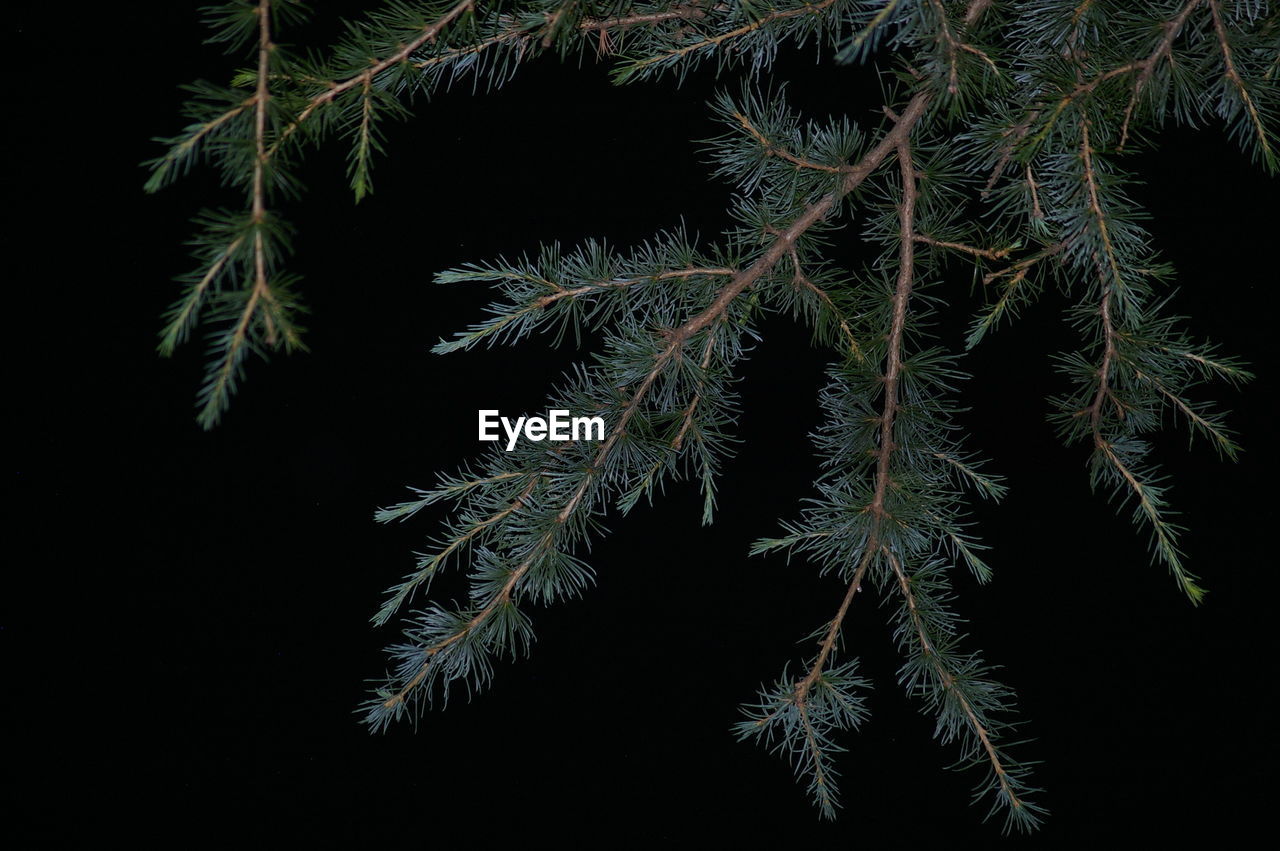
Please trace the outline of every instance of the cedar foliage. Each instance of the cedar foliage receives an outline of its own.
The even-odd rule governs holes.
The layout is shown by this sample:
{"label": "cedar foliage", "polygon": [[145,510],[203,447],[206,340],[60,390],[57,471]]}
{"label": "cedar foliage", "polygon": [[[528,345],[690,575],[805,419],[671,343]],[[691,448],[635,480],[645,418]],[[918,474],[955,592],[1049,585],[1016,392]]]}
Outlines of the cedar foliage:
{"label": "cedar foliage", "polygon": [[[1103,0],[778,0],[382,2],[325,53],[287,50],[278,39],[307,12],[294,0],[236,0],[205,10],[215,40],[251,62],[226,82],[190,85],[188,124],[149,165],[152,192],[207,163],[244,199],[238,208],[203,211],[193,243],[195,264],[164,321],[159,350],[167,356],[201,329],[208,335],[208,367],[198,398],[199,422],[211,429],[225,413],[251,354],[304,349],[298,282],[287,270],[291,231],[281,212],[300,195],[292,170],[312,146],[337,142],[348,147],[348,181],[357,201],[370,192],[388,121],[406,119],[422,96],[454,86],[495,89],[535,59],[608,60],[619,85],[684,75],[707,63],[726,78],[726,90],[709,106],[723,131],[705,143],[714,175],[736,187],[721,238],[705,245],[679,230],[624,251],[597,241],[511,260],[480,260],[436,275],[440,285],[490,284],[496,295],[487,315],[434,349],[443,354],[549,336],[599,336],[599,352],[567,374],[547,405],[605,417],[604,441],[497,448],[376,516],[402,522],[433,502],[452,505],[452,517],[372,619],[380,626],[401,615],[404,636],[390,648],[391,672],[359,711],[373,731],[486,685],[499,658],[524,656],[533,637],[530,608],[582,595],[595,579],[584,553],[610,507],[623,514],[673,480],[696,480],[708,524],[715,515],[717,473],[733,452],[737,371],[764,314],[785,314],[807,325],[832,358],[820,400],[826,418],[815,437],[823,468],[805,508],[751,550],[799,556],[846,586],[831,619],[812,632],[813,652],[745,703],[734,733],[784,755],[824,817],[837,811],[840,740],[866,718],[864,679],[841,631],[861,592],[871,587],[892,608],[891,631],[903,657],[898,681],[937,722],[937,737],[976,778],[975,797],[1009,829],[1034,830],[1044,815],[1014,719],[1012,693],[966,643],[953,605],[952,574],[960,568],[985,583],[993,576],[967,518],[972,498],[1000,500],[1005,487],[966,446],[953,420],[964,352],[945,351],[932,332],[931,315],[953,310],[943,283],[959,264],[971,266],[988,299],[965,340],[970,350],[1051,289],[1066,294],[1079,347],[1056,356],[1068,390],[1051,399],[1062,442],[1089,450],[1089,478],[1151,538],[1152,556],[1193,604],[1206,593],[1179,550],[1180,529],[1147,436],[1176,420],[1231,460],[1239,449],[1220,413],[1197,395],[1205,382],[1241,383],[1251,376],[1239,362],[1196,340],[1169,308],[1168,269],[1150,243],[1127,163],[1169,124],[1220,126],[1261,169],[1277,171],[1280,14],[1265,0],[1169,0],[1140,4]],[[880,122],[810,121],[787,106],[786,87],[766,79],[778,51],[815,46],[839,63],[860,64],[889,78]],[[865,268],[843,269],[825,256],[832,241],[855,239],[878,250]],[[451,568],[467,573],[469,594],[455,603],[428,598],[432,578]]]}

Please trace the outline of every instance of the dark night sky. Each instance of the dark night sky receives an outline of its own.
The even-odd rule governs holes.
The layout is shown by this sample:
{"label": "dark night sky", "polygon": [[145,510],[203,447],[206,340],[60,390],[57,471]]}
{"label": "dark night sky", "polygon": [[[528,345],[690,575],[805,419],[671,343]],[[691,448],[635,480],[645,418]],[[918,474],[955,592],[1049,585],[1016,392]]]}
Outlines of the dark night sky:
{"label": "dark night sky", "polygon": [[[179,83],[222,74],[232,63],[208,47],[187,3],[78,23],[70,38],[37,9],[10,23],[21,67],[53,67],[21,87],[6,144],[14,149],[3,181],[19,226],[5,229],[10,298],[11,484],[22,556],[6,567],[0,609],[10,793],[4,831],[19,849],[121,839],[137,846],[284,842],[336,846],[540,843],[757,847],[778,843],[992,843],[1000,829],[967,803],[975,775],[944,770],[956,753],[932,741],[932,724],[899,690],[886,609],[860,598],[847,633],[875,687],[870,723],[843,738],[844,813],[821,824],[783,761],[728,734],[739,704],[809,650],[795,643],[834,612],[844,589],[799,560],[746,557],[749,542],[796,514],[817,466],[810,442],[825,359],[786,318],[772,318],[742,374],[741,450],[724,472],[717,523],[698,526],[698,496],[686,485],[621,519],[589,554],[600,581],[582,600],[533,613],[538,637],[531,659],[504,665],[487,693],[371,738],[353,714],[393,632],[371,630],[367,620],[443,518],[437,511],[395,528],[375,525],[372,513],[476,454],[475,410],[532,411],[578,353],[535,338],[512,348],[436,357],[429,345],[478,318],[487,290],[431,284],[435,271],[596,236],[625,247],[683,220],[710,240],[725,223],[729,187],[710,181],[695,140],[717,133],[705,101],[737,75],[611,88],[601,67],[540,63],[496,95],[445,94],[390,132],[371,200],[353,207],[337,145],[311,158],[301,175],[309,191],[285,213],[299,230],[292,269],[303,274],[311,354],[254,363],[224,425],[210,434],[195,427],[192,404],[204,354],[190,345],[168,362],[152,354],[159,315],[173,296],[192,217],[202,205],[232,204],[206,171],[150,198],[137,165],[181,125]],[[1146,536],[1087,487],[1084,447],[1061,448],[1045,421],[1047,395],[1061,388],[1047,356],[1073,344],[1054,294],[968,357],[962,425],[1012,487],[1007,504],[976,511],[997,577],[985,588],[957,572],[958,600],[972,639],[1016,690],[1052,818],[1033,844],[1227,833],[1265,813],[1273,787],[1270,614],[1274,391],[1273,253],[1280,189],[1213,129],[1170,131],[1160,152],[1141,157],[1156,244],[1178,270],[1177,307],[1195,331],[1249,361],[1259,378],[1240,392],[1215,387],[1247,449],[1238,465],[1218,461],[1202,443],[1190,454],[1181,428],[1158,438],[1191,565],[1212,593],[1194,610],[1148,557]],[[811,53],[779,61],[775,78],[792,80],[793,101],[817,117],[845,108],[862,121],[878,101],[865,71],[815,66]],[[974,304],[961,271],[950,285],[963,318]],[[963,322],[943,322],[943,342],[956,346]]]}

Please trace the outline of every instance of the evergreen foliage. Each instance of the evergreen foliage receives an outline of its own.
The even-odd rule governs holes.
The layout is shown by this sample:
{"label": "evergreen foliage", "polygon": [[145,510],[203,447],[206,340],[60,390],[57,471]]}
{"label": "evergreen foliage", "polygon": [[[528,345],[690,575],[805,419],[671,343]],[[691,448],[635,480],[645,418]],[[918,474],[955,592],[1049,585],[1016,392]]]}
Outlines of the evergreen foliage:
{"label": "evergreen foliage", "polygon": [[[209,369],[199,396],[199,422],[211,428],[225,412],[249,354],[303,348],[295,281],[285,269],[290,230],[276,211],[299,193],[290,171],[311,146],[336,140],[349,147],[349,182],[357,201],[370,191],[388,120],[406,118],[416,97],[449,87],[496,88],[541,55],[610,57],[618,84],[687,73],[707,63],[745,80],[710,105],[724,132],[706,143],[713,173],[736,187],[724,232],[712,245],[670,231],[628,251],[595,241],[570,250],[548,245],[534,257],[477,262],[437,275],[439,285],[491,284],[496,294],[487,316],[435,348],[441,354],[516,343],[536,333],[601,337],[599,353],[567,374],[547,406],[604,416],[605,440],[497,449],[377,517],[402,522],[432,503],[449,503],[453,516],[372,620],[381,626],[413,604],[388,677],[360,710],[374,731],[488,683],[498,659],[525,655],[533,638],[530,608],[581,595],[595,576],[584,555],[611,507],[625,513],[673,480],[695,479],[704,497],[703,522],[713,519],[717,473],[733,452],[737,369],[764,313],[782,313],[808,325],[832,355],[815,442],[823,467],[807,506],[752,551],[799,555],[846,586],[833,617],[814,631],[815,651],[748,702],[734,731],[787,757],[823,815],[835,814],[841,733],[863,721],[867,688],[842,634],[861,591],[871,588],[893,608],[889,623],[904,660],[898,677],[976,780],[976,796],[1011,829],[1033,830],[1044,815],[1016,731],[1011,692],[966,642],[953,607],[952,572],[962,568],[984,583],[993,576],[966,515],[972,497],[1000,499],[1005,488],[963,444],[953,420],[963,353],[946,351],[931,333],[930,314],[953,309],[939,284],[957,263],[972,265],[989,299],[966,339],[970,350],[1051,289],[1066,294],[1080,346],[1057,357],[1068,389],[1052,400],[1060,438],[1090,452],[1089,477],[1151,537],[1153,556],[1194,604],[1206,594],[1179,550],[1179,527],[1147,436],[1177,420],[1232,460],[1239,449],[1218,411],[1195,395],[1210,380],[1237,384],[1251,377],[1240,363],[1195,340],[1169,308],[1168,269],[1150,244],[1127,156],[1152,144],[1166,124],[1217,124],[1265,171],[1280,170],[1280,11],[1265,0],[968,0],[615,0],[383,1],[323,55],[286,50],[276,39],[305,12],[294,0],[236,0],[208,10],[214,40],[253,63],[226,83],[190,86],[189,124],[150,165],[153,192],[205,161],[244,199],[239,208],[207,211],[197,221],[194,267],[166,318],[159,348],[166,356],[201,328],[209,331]],[[760,83],[779,51],[809,46],[845,62],[893,69],[882,120],[862,127],[843,117],[817,124],[789,109],[784,86]],[[830,242],[853,235],[880,251],[865,269],[841,269],[823,256]],[[434,575],[451,567],[467,573],[470,594],[457,604],[424,599]]]}

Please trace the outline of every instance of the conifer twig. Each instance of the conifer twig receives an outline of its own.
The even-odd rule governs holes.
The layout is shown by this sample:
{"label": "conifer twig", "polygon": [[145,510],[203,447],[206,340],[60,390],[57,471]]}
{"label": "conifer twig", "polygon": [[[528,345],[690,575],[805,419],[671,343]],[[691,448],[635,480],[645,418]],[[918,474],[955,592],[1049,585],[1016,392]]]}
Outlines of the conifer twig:
{"label": "conifer twig", "polygon": [[[223,407],[249,335],[251,322],[263,303],[273,303],[274,299],[267,280],[264,228],[266,221],[264,169],[266,165],[266,131],[268,102],[271,96],[269,89],[270,57],[274,46],[271,41],[270,18],[270,0],[260,0],[256,10],[259,26],[257,83],[254,98],[254,158],[251,193],[251,214],[253,265],[253,283],[246,303],[227,341],[220,366],[211,384],[206,404],[200,418],[208,424]],[[276,345],[276,328],[268,305],[263,314],[267,345]],[[205,280],[213,281],[215,262]]]}
{"label": "conifer twig", "polygon": [[1170,54],[1174,42],[1188,16],[1199,4],[1202,0],[1188,0],[1177,16],[1162,25],[1163,34],[1154,51],[1138,64],[1140,73],[1134,79],[1133,90],[1122,120],[1120,140],[1116,150],[1122,150],[1127,142],[1131,117],[1143,89],[1153,74],[1160,59]]}
{"label": "conifer twig", "polygon": [[528,309],[542,309],[555,302],[567,298],[571,299],[583,294],[604,289],[617,289],[651,281],[658,281],[701,276],[733,276],[738,270],[724,267],[714,268],[692,268],[666,271],[650,276],[635,277],[623,280],[595,282],[567,289],[551,282],[546,282],[554,288],[553,292],[535,300]]}
{"label": "conifer twig", "polygon": [[740,27],[699,40],[637,61],[629,67],[632,73],[653,64],[674,59],[710,47],[716,47],[727,41],[752,33],[774,22],[811,14],[821,14],[837,0],[819,0],[815,3],[808,3],[796,8],[779,11],[775,10],[763,15]]}
{"label": "conifer twig", "polygon": [[1222,20],[1219,0],[1208,0],[1215,32],[1223,55],[1226,76],[1236,88],[1250,118],[1265,156],[1270,159],[1272,153],[1268,134],[1251,95],[1236,67],[1226,30]]}
{"label": "conifer twig", "polygon": [[766,156],[774,156],[791,163],[798,167],[835,174],[847,174],[853,170],[853,166],[848,164],[830,165],[812,162],[796,155],[786,148],[771,141],[744,115],[740,112],[734,111],[733,116],[750,136],[757,141],[764,150]]}
{"label": "conifer twig", "polygon": [[1094,165],[1094,151],[1090,143],[1089,122],[1085,119],[1081,124],[1081,154],[1087,191],[1087,203],[1100,235],[1102,252],[1105,256],[1105,264],[1094,254],[1099,267],[1101,290],[1099,311],[1103,341],[1103,355],[1097,376],[1098,386],[1092,402],[1086,409],[1096,450],[1117,472],[1138,500],[1138,510],[1151,527],[1156,543],[1156,550],[1167,565],[1179,585],[1194,603],[1198,603],[1204,594],[1192,575],[1183,568],[1173,531],[1161,512],[1161,501],[1150,485],[1142,481],[1131,465],[1125,462],[1103,430],[1103,407],[1107,400],[1113,404],[1120,418],[1125,417],[1125,406],[1114,394],[1111,382],[1119,335],[1116,328],[1113,303],[1116,287],[1121,285],[1122,277],[1100,198],[1100,191]]}
{"label": "conifer twig", "polygon": [[914,241],[929,245],[933,247],[951,250],[987,259],[996,260],[1006,258],[1013,250],[1012,246],[1001,249],[985,249],[954,242],[938,240],[924,234],[916,234],[912,237]]}
{"label": "conifer twig", "polygon": [[958,703],[970,728],[976,736],[996,778],[1002,795],[1006,796],[1014,813],[1024,810],[1025,805],[1010,782],[1008,772],[999,752],[992,740],[990,731],[975,709],[972,702],[956,681],[955,677],[942,661],[929,635],[910,584],[910,580],[896,555],[886,550],[886,556],[896,578],[923,654],[931,663],[948,696]]}
{"label": "conifer twig", "polygon": [[[455,536],[440,550],[428,559],[403,583],[397,587],[396,592],[371,620],[376,625],[383,625],[411,597],[418,586],[430,580],[450,556],[472,543],[480,536],[488,533],[509,516],[523,508],[541,478],[542,471],[530,477],[528,483],[507,505],[487,517],[472,524],[465,531]],[[519,474],[501,474],[468,484],[472,486],[512,477]]]}
{"label": "conifer twig", "polygon": [[[1103,83],[1116,77],[1137,72],[1132,96],[1123,120],[1120,147],[1122,148],[1127,137],[1130,117],[1138,96],[1153,72],[1157,63],[1169,53],[1186,19],[1202,0],[1188,0],[1175,17],[1165,22],[1163,29],[1164,33],[1152,52],[1143,58],[1126,63],[1098,74],[1086,81],[1079,81],[1074,89],[1062,96],[1051,112],[1043,128],[1033,139],[1033,144],[1037,144],[1045,138],[1065,109],[1083,96],[1091,94]],[[1077,73],[1082,73],[1082,67],[1077,63]],[[1034,121],[1034,112],[1027,121]]]}
{"label": "conifer twig", "polygon": [[[834,647],[849,607],[875,554],[884,549],[881,544],[882,526],[889,516],[885,508],[885,497],[890,484],[889,466],[894,447],[893,431],[898,409],[898,387],[902,366],[902,347],[908,304],[914,278],[914,210],[918,196],[908,131],[894,140],[903,183],[903,197],[900,207],[901,234],[898,278],[893,298],[893,312],[889,331],[883,381],[883,404],[880,420],[880,439],[877,453],[873,495],[868,508],[873,520],[870,535],[860,562],[854,573],[842,602],[820,646],[818,655],[806,676],[796,683],[796,706],[802,707],[810,689],[820,676]],[[929,95],[919,95],[922,109]],[[901,127],[906,120],[905,114],[895,127]]]}
{"label": "conifer twig", "polygon": [[836,319],[842,335],[847,342],[849,353],[859,361],[864,360],[864,354],[852,330],[849,318],[835,304],[830,294],[824,289],[818,286],[807,276],[803,272],[797,253],[793,249],[790,253],[794,271],[793,283],[813,293],[832,314]]}
{"label": "conifer twig", "polygon": [[438,18],[422,28],[420,33],[389,56],[372,63],[368,69],[339,82],[330,82],[327,90],[311,98],[306,106],[293,121],[286,126],[268,152],[268,156],[273,156],[283,142],[296,131],[301,124],[321,106],[332,101],[346,91],[369,84],[384,71],[405,60],[424,45],[434,41],[447,26],[466,13],[474,10],[475,0],[462,0]]}

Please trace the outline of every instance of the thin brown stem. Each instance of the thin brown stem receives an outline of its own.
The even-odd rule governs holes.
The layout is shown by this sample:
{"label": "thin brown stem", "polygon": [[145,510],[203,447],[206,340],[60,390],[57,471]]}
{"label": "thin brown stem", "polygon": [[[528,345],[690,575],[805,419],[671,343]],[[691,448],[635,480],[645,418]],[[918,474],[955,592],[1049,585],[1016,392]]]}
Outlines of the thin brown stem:
{"label": "thin brown stem", "polygon": [[[483,520],[479,521],[453,540],[427,562],[419,562],[419,568],[413,578],[406,581],[383,607],[374,622],[381,625],[411,596],[416,588],[424,582],[429,581],[451,555],[506,518],[523,507],[542,476],[540,470],[509,504]],[[480,485],[523,475],[519,472],[511,472],[472,481],[453,489],[454,493],[464,492]]]}
{"label": "thin brown stem", "polygon": [[1016,148],[1029,131],[1033,123],[1039,116],[1041,110],[1033,110],[1021,121],[1016,125],[1003,131],[1002,136],[1007,140],[1002,148],[1001,153],[983,190],[982,194],[984,198],[989,194],[1011,159]]}
{"label": "thin brown stem", "polygon": [[[1100,448],[1104,442],[1101,434],[1101,421],[1103,401],[1111,397],[1110,382],[1111,365],[1116,355],[1116,336],[1112,313],[1112,298],[1115,285],[1121,281],[1119,270],[1101,202],[1093,160],[1093,150],[1090,143],[1089,123],[1085,120],[1081,125],[1082,141],[1081,152],[1087,191],[1089,209],[1098,226],[1107,263],[1105,267],[1095,253],[1099,268],[1102,290],[1099,310],[1103,331],[1104,352],[1098,374],[1099,382],[1095,397],[1088,409],[1095,442]],[[1123,417],[1123,407],[1119,410]]]}
{"label": "thin brown stem", "polygon": [[685,55],[698,50],[717,46],[725,42],[755,31],[773,22],[810,14],[817,14],[825,10],[833,4],[836,0],[821,0],[816,3],[806,3],[803,7],[782,11],[774,11],[760,17],[743,26],[714,36],[710,36],[700,40],[633,63],[632,68],[641,68],[662,61]]}
{"label": "thin brown stem", "polygon": [[610,29],[623,29],[634,26],[676,20],[696,20],[706,17],[706,11],[693,2],[687,5],[660,12],[600,19],[586,20],[579,24],[579,29],[585,32],[589,32]]}
{"label": "thin brown stem", "polygon": [[992,0],[970,0],[963,20],[966,26],[973,25],[992,4]]}
{"label": "thin brown stem", "polygon": [[816,163],[798,156],[782,146],[776,144],[770,140],[757,128],[753,125],[745,115],[735,111],[733,115],[747,132],[753,138],[763,147],[767,156],[774,156],[791,163],[800,168],[815,170],[835,174],[849,173],[853,167],[847,164],[837,165],[831,165]]}
{"label": "thin brown stem", "polygon": [[384,71],[407,59],[425,44],[433,42],[448,25],[467,12],[473,10],[475,0],[462,0],[440,17],[423,28],[419,34],[390,55],[378,61],[372,62],[369,68],[343,81],[331,83],[326,91],[311,98],[308,104],[285,129],[269,150],[268,155],[274,155],[283,141],[288,137],[321,106],[332,101],[346,91],[366,85]]}
{"label": "thin brown stem", "polygon": [[[672,20],[697,20],[705,17],[707,13],[694,2],[684,7],[656,13],[583,20],[577,27],[582,34],[598,33],[600,40],[600,54],[607,54],[607,36],[613,31],[661,23]],[[530,31],[519,19],[509,18],[505,29],[475,44],[447,50],[437,55],[413,62],[413,67],[419,70],[446,63],[468,55],[476,54],[505,43],[515,41],[522,45],[535,38],[540,31]],[[723,5],[718,5],[713,9],[722,9]]]}
{"label": "thin brown stem", "polygon": [[247,98],[238,105],[199,126],[197,130],[174,146],[166,153],[157,167],[157,175],[151,179],[157,182],[149,185],[158,185],[158,180],[167,170],[196,148],[204,139],[220,127],[255,105],[257,101],[257,94]]}
{"label": "thin brown stem", "polygon": [[730,276],[736,274],[736,269],[721,267],[714,268],[693,268],[669,271],[650,276],[644,276],[623,280],[592,283],[573,288],[564,288],[550,281],[544,282],[555,288],[554,292],[538,298],[527,308],[519,313],[532,309],[539,309],[565,298],[572,298],[587,293],[600,290],[622,288],[646,282],[676,279],[700,276]]}
{"label": "thin brown stem", "polygon": [[1010,275],[1016,275],[1020,278],[1025,276],[1031,267],[1043,260],[1057,254],[1067,246],[1065,240],[1045,248],[1026,258],[1001,269],[989,273],[982,278],[984,286],[988,285],[995,280]]}
{"label": "thin brown stem", "polygon": [[796,703],[803,703],[813,684],[818,680],[833,649],[849,607],[877,550],[883,550],[881,528],[888,515],[885,509],[885,500],[890,484],[890,458],[894,449],[893,430],[899,405],[898,389],[902,366],[902,348],[908,304],[914,280],[914,215],[918,196],[917,179],[908,135],[904,134],[895,143],[902,183],[903,198],[899,208],[900,241],[899,254],[899,271],[893,298],[893,311],[888,337],[879,446],[876,455],[875,485],[871,502],[867,510],[873,515],[872,531],[858,567],[855,571],[843,601],[820,646],[819,653],[807,675],[796,684]]}
{"label": "thin brown stem", "polygon": [[[1171,52],[1173,44],[1188,16],[1202,0],[1188,0],[1176,16],[1162,24],[1163,34],[1150,54],[1142,59],[1127,63],[1100,73],[1086,81],[1082,79],[1082,68],[1077,65],[1077,76],[1080,80],[1074,89],[1063,96],[1054,107],[1041,131],[1032,140],[1038,142],[1047,136],[1059,117],[1070,104],[1091,93],[1103,83],[1116,77],[1137,72],[1134,82],[1134,90],[1122,124],[1121,148],[1127,138],[1129,120],[1141,90],[1149,80],[1157,64]],[[1076,21],[1080,20],[1090,3],[1085,3],[1077,10]],[[1071,58],[1079,62],[1080,58],[1073,49]],[[1029,120],[1034,120],[1035,112]]]}
{"label": "thin brown stem", "polygon": [[[958,38],[954,34],[942,0],[929,0],[938,17],[940,26],[939,37],[946,45],[948,72],[947,94],[954,95],[958,92],[958,52],[966,52],[978,57],[985,63],[999,76],[1000,72],[996,64],[986,52]],[[971,24],[985,9],[988,3],[974,2],[966,13],[965,26]]]}
{"label": "thin brown stem", "polygon": [[1043,220],[1044,216],[1039,199],[1038,186],[1036,182],[1030,165],[1028,164],[1025,171],[1026,179],[1032,202],[1032,218],[1035,220]]}
{"label": "thin brown stem", "polygon": [[681,425],[671,443],[672,449],[678,451],[682,446],[685,437],[692,424],[693,418],[700,403],[705,389],[706,372],[710,367],[716,339],[716,331],[724,323],[722,317],[714,328],[708,332],[700,367],[702,373],[693,397],[683,413]]}
{"label": "thin brown stem", "polygon": [[942,685],[958,703],[987,756],[1003,793],[1007,796],[1012,807],[1020,810],[1024,805],[1011,786],[1007,772],[986,726],[981,721],[967,696],[956,685],[954,677],[940,660],[927,632],[908,578],[897,556],[891,552],[885,551],[907,605],[908,612],[920,643],[922,652],[930,661]]}
{"label": "thin brown stem", "polygon": [[243,241],[243,237],[237,237],[222,250],[187,296],[180,311],[166,327],[160,350],[166,356],[171,354],[179,336],[197,310],[210,287],[220,274]]}
{"label": "thin brown stem", "polygon": [[953,250],[979,257],[994,260],[1005,259],[1014,249],[1010,246],[1002,249],[984,249],[960,243],[938,240],[923,234],[915,234],[913,239],[918,242],[938,248]]}
{"label": "thin brown stem", "polygon": [[877,460],[876,487],[871,506],[878,523],[886,516],[884,501],[888,486],[890,457],[895,446],[893,439],[893,428],[899,405],[898,389],[902,364],[902,345],[908,303],[914,280],[914,211],[919,196],[911,149],[908,141],[904,139],[898,144],[898,157],[903,187],[903,197],[899,212],[900,230],[900,247],[899,272],[894,296],[892,320],[887,346],[888,350],[884,381],[884,405],[881,421],[881,434]]}
{"label": "thin brown stem", "polygon": [[1249,91],[1235,65],[1225,26],[1222,20],[1219,0],[1209,0],[1214,27],[1224,59],[1226,77],[1232,82],[1245,106],[1266,157],[1271,157],[1271,149],[1267,132]]}
{"label": "thin brown stem", "polygon": [[876,536],[873,534],[851,579],[841,603],[819,647],[819,653],[806,676],[795,684],[794,695],[795,704],[801,707],[806,703],[809,691],[821,676],[827,661],[833,651],[849,609],[855,596],[861,589],[863,579],[877,549]]}
{"label": "thin brown stem", "polygon": [[863,361],[865,357],[853,333],[851,325],[847,317],[835,304],[829,293],[815,284],[803,273],[797,253],[793,250],[790,254],[794,269],[793,284],[798,287],[802,287],[815,294],[833,315],[836,319],[842,335],[847,342],[849,353],[859,361]]}
{"label": "thin brown stem", "polygon": [[957,52],[959,48],[959,44],[952,33],[946,12],[940,0],[929,0],[939,19],[939,37],[946,45],[948,72],[947,94],[954,95],[958,92],[958,81]]}
{"label": "thin brown stem", "polygon": [[1130,120],[1141,92],[1150,79],[1160,59],[1168,55],[1172,61],[1171,50],[1174,42],[1188,16],[1199,4],[1202,0],[1190,0],[1182,8],[1177,16],[1162,25],[1163,34],[1154,51],[1140,63],[1142,67],[1134,82],[1133,91],[1123,117],[1121,138],[1116,150],[1122,150],[1127,142]]}
{"label": "thin brown stem", "polygon": [[1172,391],[1162,382],[1154,376],[1135,368],[1134,373],[1136,378],[1151,383],[1156,389],[1161,394],[1194,425],[1202,429],[1214,439],[1224,451],[1233,456],[1237,449],[1236,445],[1215,423],[1200,414],[1182,398]]}
{"label": "thin brown stem", "polygon": [[[451,541],[447,546],[434,556],[422,570],[428,573],[434,572],[445,559],[483,532],[522,508],[534,489],[541,476],[535,475],[514,499],[508,505],[470,527],[466,532]],[[507,476],[498,476],[485,481],[495,481]]]}
{"label": "thin brown stem", "polygon": [[[715,326],[709,331],[700,364],[703,374],[698,383],[695,393],[683,412],[681,424],[670,444],[671,449],[677,452],[682,448],[684,440],[692,426],[694,416],[701,402],[705,388],[705,372],[710,367],[718,330],[723,326],[724,320],[722,316]],[[667,462],[668,458],[658,458],[650,467],[646,473],[643,488],[646,492],[652,488],[654,478]]]}
{"label": "thin brown stem", "polygon": [[[265,171],[266,151],[265,147],[267,108],[270,97],[268,80],[270,57],[272,49],[270,26],[270,0],[261,0],[258,7],[260,30],[257,85],[255,99],[255,158],[252,188],[252,219],[254,226],[254,251],[255,279],[253,299],[266,296],[265,250],[262,229],[265,219]],[[274,344],[274,330],[268,327],[268,342]],[[250,306],[246,308],[246,315],[252,314],[252,298]]]}
{"label": "thin brown stem", "polygon": [[1122,459],[1111,441],[1104,437],[1102,427],[1103,408],[1109,399],[1120,417],[1124,418],[1126,407],[1111,389],[1112,364],[1119,358],[1117,341],[1121,335],[1116,326],[1112,305],[1115,289],[1122,281],[1106,227],[1093,165],[1088,122],[1082,122],[1082,155],[1091,214],[1097,219],[1107,262],[1094,253],[1103,290],[1099,312],[1102,326],[1104,351],[1098,374],[1098,386],[1091,404],[1077,415],[1088,414],[1095,447],[1128,485],[1138,499],[1140,509],[1151,524],[1159,550],[1180,585],[1195,603],[1201,599],[1203,592],[1183,569],[1170,528],[1160,515],[1159,506],[1150,489]]}
{"label": "thin brown stem", "polygon": [[[265,168],[267,160],[266,138],[267,110],[270,94],[269,90],[270,56],[274,46],[271,41],[270,18],[270,0],[261,0],[257,8],[259,30],[256,87],[254,98],[254,134],[255,156],[251,188],[251,212],[254,282],[246,302],[227,342],[226,351],[212,388],[209,405],[217,405],[231,382],[240,352],[247,341],[252,320],[263,302],[274,302],[267,280],[264,229],[266,217],[265,198]],[[266,341],[272,346],[277,342],[270,310],[263,313],[266,330]],[[212,280],[212,271],[206,280]]]}

